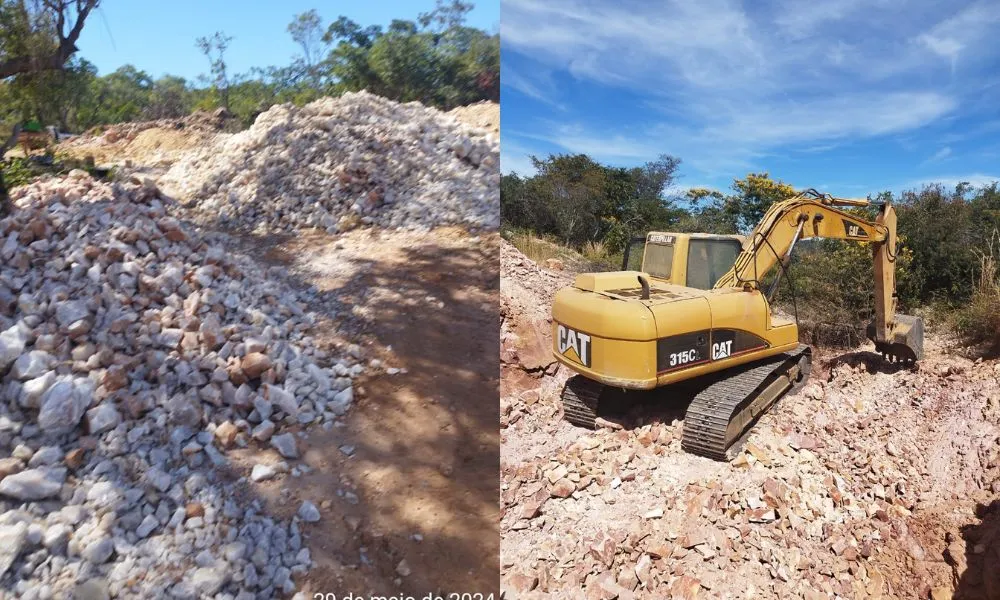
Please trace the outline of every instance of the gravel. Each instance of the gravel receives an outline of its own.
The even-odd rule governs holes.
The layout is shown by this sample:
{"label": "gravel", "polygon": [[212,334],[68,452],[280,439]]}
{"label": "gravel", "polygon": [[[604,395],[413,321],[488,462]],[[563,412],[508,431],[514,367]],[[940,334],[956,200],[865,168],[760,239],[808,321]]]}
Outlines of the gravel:
{"label": "gravel", "polygon": [[424,228],[447,224],[461,224],[494,229],[499,227],[499,137],[418,103],[399,104],[366,92],[355,92],[335,98],[323,98],[300,108],[289,104],[275,105],[257,117],[252,127],[241,133],[218,137],[216,143],[195,152],[173,166],[163,179],[164,185],[188,201],[201,221],[225,227],[265,232],[315,228],[337,233],[364,223],[396,228]]}
{"label": "gravel", "polygon": [[[229,250],[224,234],[205,234],[170,214],[174,207],[152,182],[133,179],[108,185],[77,171],[13,189],[14,213],[0,220],[0,457],[0,587],[17,597],[197,597],[203,595],[265,599],[291,593],[311,563],[296,567],[304,544],[295,519],[282,521],[268,516],[248,486],[261,479],[258,467],[246,477],[226,477],[220,467],[239,468],[227,452],[250,445],[291,458],[298,457],[297,439],[282,428],[312,414],[310,423],[333,423],[349,404],[342,395],[361,371],[362,359],[321,349],[309,333],[317,319],[281,270],[261,269],[255,261]],[[267,479],[287,476],[287,463],[267,468]]]}

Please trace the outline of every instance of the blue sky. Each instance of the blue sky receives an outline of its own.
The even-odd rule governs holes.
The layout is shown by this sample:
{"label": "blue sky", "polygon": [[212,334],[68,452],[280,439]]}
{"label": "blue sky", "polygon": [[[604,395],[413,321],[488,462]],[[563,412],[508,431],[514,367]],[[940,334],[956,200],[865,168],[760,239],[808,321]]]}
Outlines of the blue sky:
{"label": "blue sky", "polygon": [[705,187],[726,190],[734,178],[762,170],[793,185],[852,196],[917,187],[929,181],[984,183],[1000,177],[1000,1],[850,0],[687,1],[502,0],[502,171],[533,174],[528,156],[581,152],[610,165],[637,166],[665,152],[682,158],[678,188]]}
{"label": "blue sky", "polygon": [[[103,0],[99,8],[88,20],[77,46],[81,56],[95,64],[101,74],[107,74],[126,64],[131,64],[155,77],[170,73],[192,80],[208,70],[207,59],[195,48],[195,38],[221,30],[234,38],[227,53],[228,61],[234,73],[245,72],[255,66],[288,65],[300,51],[285,29],[295,15],[315,8],[327,25],[343,14],[364,26],[376,24],[387,25],[395,18],[411,19],[434,8],[435,0],[389,0],[347,1],[299,0],[271,1],[173,0],[166,2],[127,0]],[[500,0],[480,0],[468,17],[467,24],[493,32],[500,27]]]}

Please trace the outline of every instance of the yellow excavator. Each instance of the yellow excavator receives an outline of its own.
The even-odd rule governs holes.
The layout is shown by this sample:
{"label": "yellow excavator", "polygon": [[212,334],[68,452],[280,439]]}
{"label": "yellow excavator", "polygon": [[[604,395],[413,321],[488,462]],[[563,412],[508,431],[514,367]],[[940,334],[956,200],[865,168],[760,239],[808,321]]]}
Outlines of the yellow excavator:
{"label": "yellow excavator", "polygon": [[[835,238],[871,244],[874,260],[875,316],[866,333],[886,361],[911,364],[923,357],[923,321],[917,317],[896,314],[895,261],[897,248],[895,211],[891,204],[881,204],[873,223],[843,209],[870,205],[868,200],[838,198],[809,189],[772,205],[748,237],[654,232],[646,235],[640,270],[578,274],[573,285],[557,292],[552,305],[553,357],[577,373],[566,382],[562,396],[565,419],[576,425],[594,429],[602,394],[609,388],[644,390],[663,388],[694,395],[684,419],[682,446],[686,451],[719,460],[727,460],[741,447],[755,420],[786,392],[803,387],[811,369],[811,349],[800,343],[796,320],[774,314],[769,305],[798,241],[813,238]],[[767,276],[776,266],[781,268],[768,283]]]}

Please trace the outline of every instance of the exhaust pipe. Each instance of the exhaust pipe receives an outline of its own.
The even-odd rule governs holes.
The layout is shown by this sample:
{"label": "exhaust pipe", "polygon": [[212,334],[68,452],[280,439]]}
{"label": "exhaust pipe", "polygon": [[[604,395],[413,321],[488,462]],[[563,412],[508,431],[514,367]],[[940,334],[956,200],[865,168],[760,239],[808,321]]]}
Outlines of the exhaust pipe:
{"label": "exhaust pipe", "polygon": [[642,300],[648,300],[650,297],[650,287],[648,282],[644,276],[638,276],[638,280],[642,288],[642,292],[641,297]]}

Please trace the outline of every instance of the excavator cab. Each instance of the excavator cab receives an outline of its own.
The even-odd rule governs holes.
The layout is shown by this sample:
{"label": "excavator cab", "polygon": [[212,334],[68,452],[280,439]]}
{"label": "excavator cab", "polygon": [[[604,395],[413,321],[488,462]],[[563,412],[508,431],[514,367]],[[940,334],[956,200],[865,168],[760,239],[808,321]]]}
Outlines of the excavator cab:
{"label": "excavator cab", "polygon": [[634,238],[626,248],[623,258],[622,271],[639,271],[652,277],[655,281],[704,290],[711,289],[717,280],[727,273],[742,249],[745,240],[744,236],[692,233],[649,232],[645,237]]}

